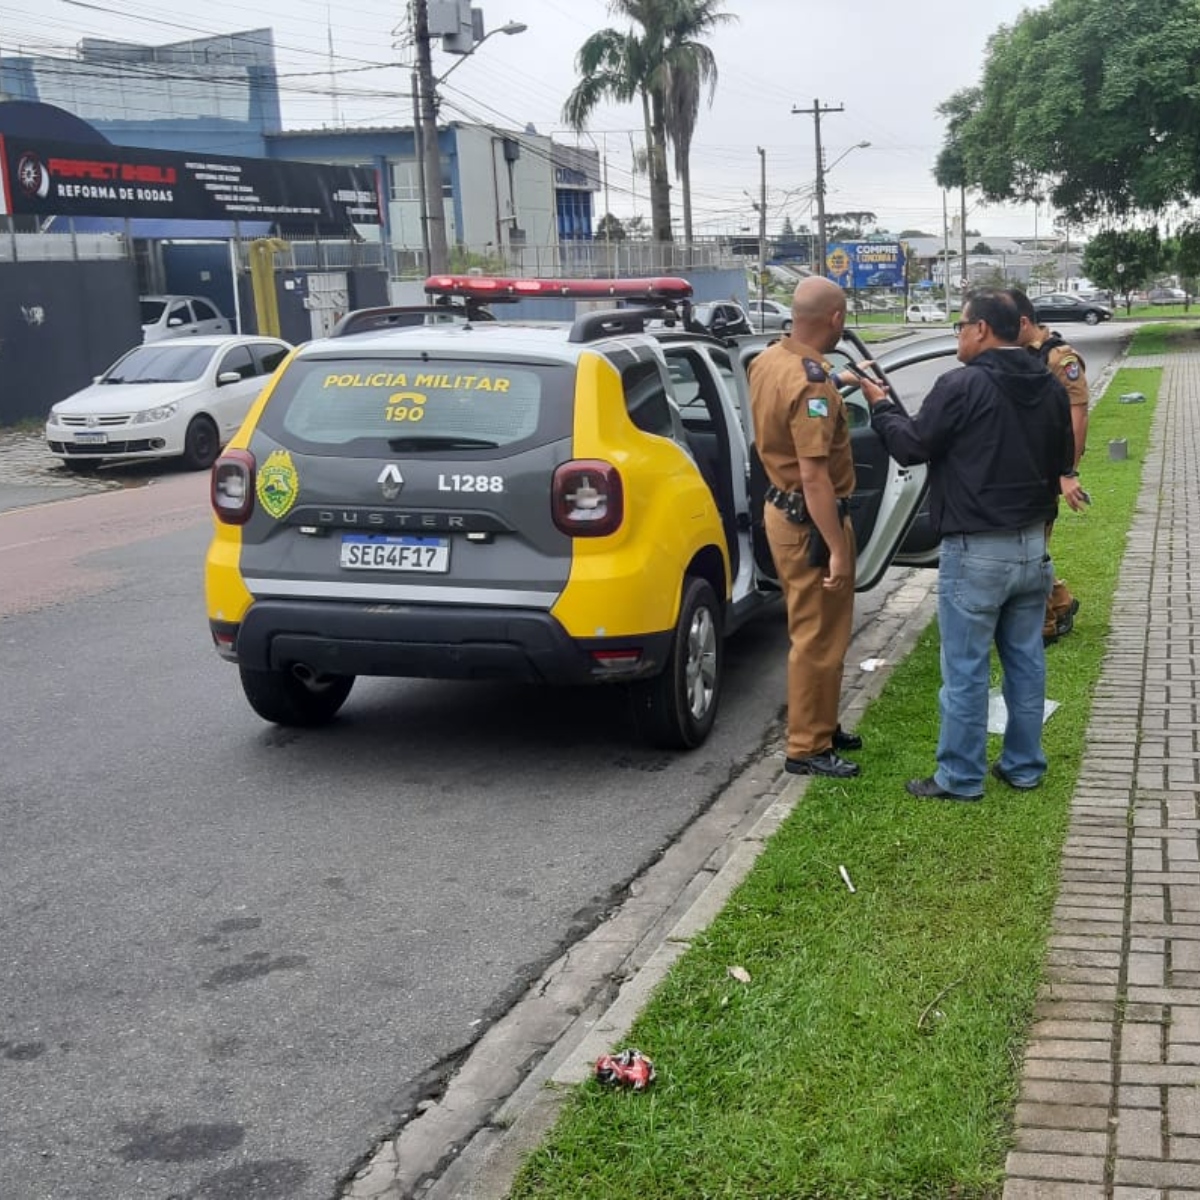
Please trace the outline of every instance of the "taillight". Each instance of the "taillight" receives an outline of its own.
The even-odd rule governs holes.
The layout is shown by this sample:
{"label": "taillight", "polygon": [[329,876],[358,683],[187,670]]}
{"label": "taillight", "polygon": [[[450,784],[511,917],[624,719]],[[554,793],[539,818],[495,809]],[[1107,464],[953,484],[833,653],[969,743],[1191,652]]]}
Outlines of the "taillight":
{"label": "taillight", "polygon": [[618,529],[623,519],[623,488],[620,474],[613,465],[599,460],[575,460],[556,467],[552,485],[552,513],[556,528],[570,536],[606,536]]}
{"label": "taillight", "polygon": [[217,518],[224,523],[236,525],[244,524],[249,518],[254,508],[256,463],[252,454],[243,449],[230,449],[220,456],[212,467],[210,481],[210,499],[213,510]]}

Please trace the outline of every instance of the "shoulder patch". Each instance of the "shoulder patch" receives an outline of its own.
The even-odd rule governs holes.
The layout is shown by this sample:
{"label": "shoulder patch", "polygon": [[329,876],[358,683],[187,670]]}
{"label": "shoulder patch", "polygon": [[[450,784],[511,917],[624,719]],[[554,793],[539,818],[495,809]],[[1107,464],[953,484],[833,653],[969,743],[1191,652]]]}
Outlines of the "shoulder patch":
{"label": "shoulder patch", "polygon": [[1064,373],[1069,381],[1074,382],[1080,378],[1081,372],[1080,361],[1076,358],[1071,358],[1063,362]]}
{"label": "shoulder patch", "polygon": [[814,360],[804,357],[803,362],[805,369],[807,379],[811,382],[818,383],[827,381],[828,377],[827,373],[821,364]]}
{"label": "shoulder patch", "polygon": [[807,402],[807,413],[808,417],[823,418],[828,417],[829,413],[828,403],[826,399],[822,397],[810,398]]}

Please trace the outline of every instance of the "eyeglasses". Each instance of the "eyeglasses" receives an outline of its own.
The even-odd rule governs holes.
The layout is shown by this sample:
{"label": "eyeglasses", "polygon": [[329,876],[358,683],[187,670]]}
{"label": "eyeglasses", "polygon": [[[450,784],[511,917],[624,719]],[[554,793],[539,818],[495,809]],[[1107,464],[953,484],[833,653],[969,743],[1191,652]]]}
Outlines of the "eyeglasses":
{"label": "eyeglasses", "polygon": [[952,327],[955,335],[958,336],[966,328],[979,323],[979,320],[961,320],[954,323]]}

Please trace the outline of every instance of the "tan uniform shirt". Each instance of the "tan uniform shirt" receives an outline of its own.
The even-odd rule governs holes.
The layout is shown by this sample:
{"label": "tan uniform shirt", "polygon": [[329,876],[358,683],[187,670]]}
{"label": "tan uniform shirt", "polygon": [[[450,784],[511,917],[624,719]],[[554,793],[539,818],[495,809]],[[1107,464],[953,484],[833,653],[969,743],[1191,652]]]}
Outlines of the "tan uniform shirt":
{"label": "tan uniform shirt", "polygon": [[842,396],[829,376],[834,369],[819,352],[785,337],[762,352],[750,365],[751,409],[757,450],[769,481],[783,491],[801,491],[800,458],[826,458],[835,495],[839,498],[849,497],[855,489],[855,476],[847,416]]}
{"label": "tan uniform shirt", "polygon": [[[1046,360],[1048,368],[1055,377],[1062,383],[1068,394],[1070,404],[1088,406],[1089,394],[1085,373],[1085,362],[1074,348],[1065,343],[1050,350]],[[1034,349],[1040,351],[1041,346],[1051,336],[1051,332],[1046,326],[1039,326],[1039,338],[1032,345]]]}

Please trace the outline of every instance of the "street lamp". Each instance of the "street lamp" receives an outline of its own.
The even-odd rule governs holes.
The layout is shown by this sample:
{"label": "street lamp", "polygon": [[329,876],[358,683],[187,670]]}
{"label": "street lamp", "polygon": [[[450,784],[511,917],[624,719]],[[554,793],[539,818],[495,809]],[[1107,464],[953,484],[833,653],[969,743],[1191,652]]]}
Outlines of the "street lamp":
{"label": "street lamp", "polygon": [[528,26],[515,20],[488,32],[440,76],[433,77],[427,0],[413,0],[414,35],[417,51],[417,63],[412,78],[415,149],[420,171],[421,219],[428,274],[439,274],[448,271],[449,259],[437,124],[436,89],[457,67],[495,33],[514,35],[524,32]]}
{"label": "street lamp", "polygon": [[826,233],[826,222],[824,202],[825,192],[825,180],[828,173],[856,149],[867,148],[872,144],[868,141],[862,141],[850,147],[835,159],[833,163],[826,167],[820,155],[817,160],[817,177],[816,190],[819,275],[826,275],[826,256],[827,252]]}

